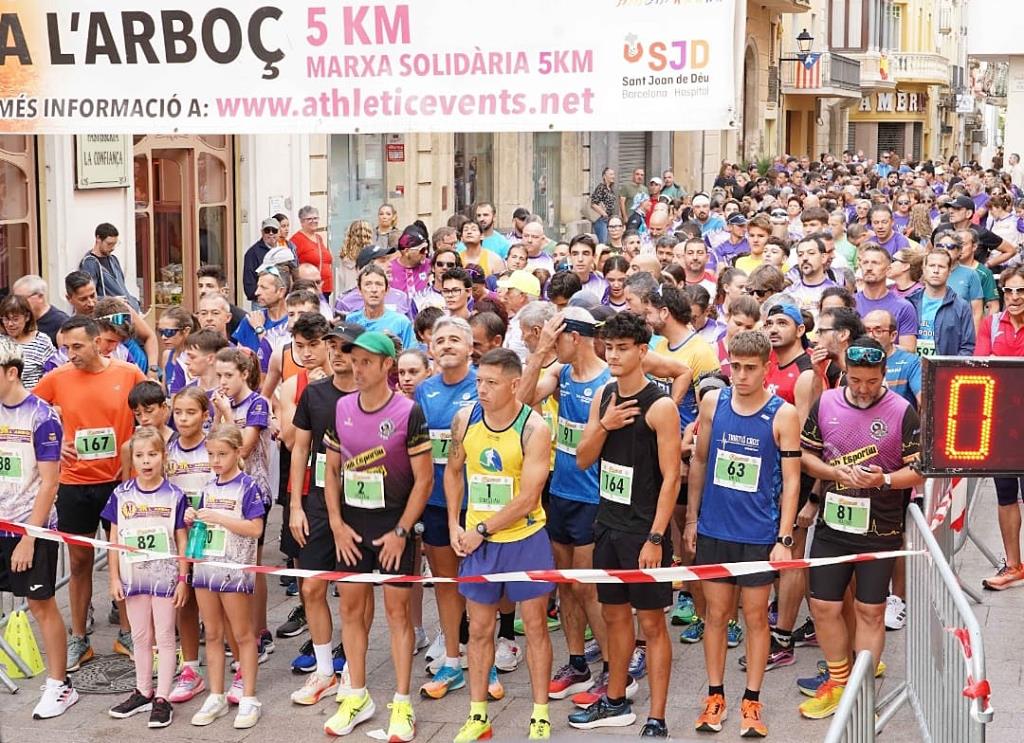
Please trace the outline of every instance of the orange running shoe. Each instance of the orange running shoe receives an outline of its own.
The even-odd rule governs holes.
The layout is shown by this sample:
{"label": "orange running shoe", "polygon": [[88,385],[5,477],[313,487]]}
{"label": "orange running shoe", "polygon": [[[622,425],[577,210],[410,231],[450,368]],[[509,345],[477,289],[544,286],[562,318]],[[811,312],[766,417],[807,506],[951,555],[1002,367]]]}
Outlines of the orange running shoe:
{"label": "orange running shoe", "polygon": [[719,694],[714,694],[707,697],[705,701],[705,706],[703,712],[697,719],[695,725],[696,731],[703,732],[720,732],[723,726],[722,724],[727,716],[726,704],[723,696]]}
{"label": "orange running shoe", "polygon": [[744,699],[741,704],[741,713],[742,717],[740,729],[741,737],[766,737],[768,733],[768,729],[762,718],[763,704],[759,701]]}

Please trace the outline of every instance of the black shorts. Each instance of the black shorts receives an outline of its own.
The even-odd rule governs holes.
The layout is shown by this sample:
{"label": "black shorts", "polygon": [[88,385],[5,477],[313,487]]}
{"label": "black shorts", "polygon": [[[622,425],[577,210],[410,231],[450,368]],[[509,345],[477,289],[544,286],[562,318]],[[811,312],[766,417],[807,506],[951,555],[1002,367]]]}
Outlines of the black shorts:
{"label": "black shorts", "polygon": [[[810,477],[801,472],[800,483],[798,498],[797,514],[800,512],[809,500],[816,482],[815,478]],[[794,528],[797,528],[795,521]]]}
{"label": "black shorts", "polygon": [[998,505],[1003,506],[1015,506],[1019,503],[1021,494],[1024,493],[1024,478],[1007,477],[995,477],[994,482],[996,492]]}
{"label": "black shorts", "polygon": [[[718,539],[698,534],[696,541],[696,553],[693,565],[709,565],[729,563],[768,560],[774,545],[749,544]],[[752,574],[708,579],[715,582],[727,583],[744,587],[757,587],[771,584],[778,575],[777,571],[765,571]]]}
{"label": "black shorts", "polygon": [[588,546],[594,543],[595,524],[598,505],[564,498],[552,493],[546,509],[546,527],[551,541],[561,545],[570,545],[576,547]]}
{"label": "black shorts", "polygon": [[299,544],[295,541],[290,529],[290,495],[286,491],[281,494],[280,500],[283,508],[282,521],[280,533],[280,551],[287,557],[293,560],[297,558],[299,554],[300,548]]}
{"label": "black shorts", "polygon": [[549,474],[542,490],[541,497],[541,505],[546,511],[551,495],[550,490],[550,486],[552,478],[552,474],[549,470]]}
{"label": "black shorts", "polygon": [[[101,522],[100,515],[119,483],[115,482],[93,484],[59,484],[56,502],[58,530],[77,535],[94,535]],[[110,523],[102,519],[104,529],[109,531]]]}
{"label": "black shorts", "polygon": [[299,548],[295,557],[297,561],[296,565],[299,569],[332,571],[338,568],[334,538],[326,514],[320,517],[314,514],[306,513],[309,530],[305,545]]}
{"label": "black shorts", "polygon": [[34,600],[47,600],[55,595],[57,570],[60,546],[58,542],[42,539],[35,539],[32,566],[25,572],[12,572],[11,567],[11,558],[15,548],[21,540],[21,536],[9,537],[0,537],[0,591],[8,591],[19,597],[24,597]]}
{"label": "black shorts", "polygon": [[[380,553],[379,548],[372,545],[372,540],[363,535],[363,542],[357,545],[361,555],[355,566],[349,565],[343,561],[337,564],[337,569],[341,571],[361,573],[368,573],[377,572],[384,575],[412,575],[414,571],[416,547],[415,539],[410,538],[406,540],[406,546],[401,556],[399,566],[394,570],[386,570],[380,563]],[[407,583],[388,584],[408,589],[413,584]]]}
{"label": "black shorts", "polygon": [[676,505],[679,506],[686,506],[688,503],[688,482],[687,478],[681,478],[679,492],[678,490]]}
{"label": "black shorts", "polygon": [[[639,554],[647,539],[647,534],[637,534],[615,530],[598,523],[595,528],[595,543],[592,566],[596,569],[637,569]],[[628,604],[638,610],[650,610],[663,609],[672,604],[672,582],[663,583],[597,584],[597,596],[600,603],[614,605]],[[672,553],[671,538],[667,533],[662,544],[662,568],[671,566]]]}
{"label": "black shorts", "polygon": [[[864,604],[877,605],[886,603],[895,560],[887,559],[813,567],[809,569],[809,593],[811,597],[823,601],[842,602],[852,577],[856,574],[856,600]],[[850,554],[901,549],[901,542],[872,542],[855,549],[823,537],[819,525],[810,548],[810,558],[835,557]]]}

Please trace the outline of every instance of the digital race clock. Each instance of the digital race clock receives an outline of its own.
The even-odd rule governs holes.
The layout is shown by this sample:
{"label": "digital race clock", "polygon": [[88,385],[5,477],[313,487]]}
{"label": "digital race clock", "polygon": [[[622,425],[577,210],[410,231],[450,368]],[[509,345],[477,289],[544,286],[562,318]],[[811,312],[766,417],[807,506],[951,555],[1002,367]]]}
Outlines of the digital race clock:
{"label": "digital race clock", "polygon": [[980,476],[1024,474],[1024,358],[923,357],[922,362],[922,396],[921,419],[922,471],[927,475],[955,474]]}

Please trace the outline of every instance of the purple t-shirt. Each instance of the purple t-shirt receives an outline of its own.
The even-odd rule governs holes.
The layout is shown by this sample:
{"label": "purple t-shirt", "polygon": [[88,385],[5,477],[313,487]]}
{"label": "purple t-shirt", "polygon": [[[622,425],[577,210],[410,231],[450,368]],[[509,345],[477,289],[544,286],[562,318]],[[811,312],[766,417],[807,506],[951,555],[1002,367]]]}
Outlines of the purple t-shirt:
{"label": "purple t-shirt", "polygon": [[897,232],[894,227],[894,232],[887,241],[878,243],[892,256],[899,250],[910,246],[910,240],[902,234]]}
{"label": "purple t-shirt", "polygon": [[[26,522],[31,514],[42,483],[37,461],[59,462],[63,433],[60,420],[52,407],[40,398],[30,394],[19,404],[12,407],[0,404],[0,449],[3,453],[4,468],[0,468],[0,518],[11,521]],[[52,506],[47,521],[42,525],[52,528],[56,526],[56,509]],[[12,535],[0,530],[0,537]]]}
{"label": "purple t-shirt", "polygon": [[[201,495],[202,507],[225,512],[229,516],[250,520],[266,517],[269,495],[264,488],[243,471],[229,481],[222,483],[214,476],[204,487]],[[233,563],[241,565],[255,564],[257,556],[257,538],[242,536],[224,528],[208,524],[207,529],[215,532],[216,538],[209,539],[204,558],[222,563]],[[195,565],[193,571],[193,586],[217,592],[252,593],[254,589],[254,574],[217,565],[199,563]]]}
{"label": "purple t-shirt", "polygon": [[918,328],[918,320],[916,311],[911,303],[894,292],[890,290],[880,299],[869,299],[861,291],[855,295],[857,312],[862,317],[875,310],[884,310],[889,312],[894,318],[899,337],[908,336],[917,336]]}

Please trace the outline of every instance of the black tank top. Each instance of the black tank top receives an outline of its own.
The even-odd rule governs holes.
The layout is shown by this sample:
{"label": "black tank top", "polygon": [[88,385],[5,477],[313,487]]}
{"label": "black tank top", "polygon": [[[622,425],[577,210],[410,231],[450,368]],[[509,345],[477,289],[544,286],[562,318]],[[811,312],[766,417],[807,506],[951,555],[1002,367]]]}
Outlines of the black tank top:
{"label": "black tank top", "polygon": [[[601,452],[599,488],[601,495],[596,519],[599,524],[621,531],[645,535],[651,532],[663,479],[659,463],[656,432],[648,426],[645,418],[647,411],[659,399],[667,396],[656,383],[650,382],[633,397],[621,397],[618,392],[617,382],[611,382],[603,390],[600,406],[602,415],[607,409],[613,391],[618,404],[630,400],[637,400],[640,412],[629,426],[609,432]],[[628,489],[628,504],[625,496]]]}

